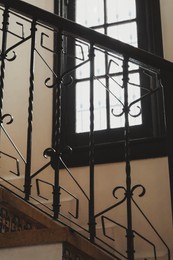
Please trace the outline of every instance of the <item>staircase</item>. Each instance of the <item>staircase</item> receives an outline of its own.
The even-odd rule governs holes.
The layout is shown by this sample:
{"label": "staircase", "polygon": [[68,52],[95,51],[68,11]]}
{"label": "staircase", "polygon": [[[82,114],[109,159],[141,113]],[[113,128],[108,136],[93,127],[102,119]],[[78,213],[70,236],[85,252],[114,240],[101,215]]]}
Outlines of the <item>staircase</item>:
{"label": "staircase", "polygon": [[[1,187],[0,190],[0,201],[1,217],[0,221],[1,231],[0,238],[1,242],[0,249],[1,247],[0,254],[1,259],[10,259],[10,254],[15,260],[19,259],[19,255],[22,254],[22,260],[31,259],[31,253],[33,255],[32,259],[63,259],[70,259],[70,257],[80,259],[103,259],[108,260],[112,258],[87,241],[67,227],[65,227],[38,210],[32,205],[30,205],[9,191]],[[9,250],[1,250],[5,248]]]}
{"label": "staircase", "polygon": [[[151,259],[170,260],[173,254],[172,235],[173,237],[172,223],[171,200],[173,192],[172,181],[172,163],[173,131],[171,110],[172,102],[172,78],[173,64],[153,55],[127,45],[45,11],[18,0],[0,0],[0,13],[2,27],[0,33],[1,48],[0,101],[1,135],[0,158],[0,209],[1,214],[0,255],[1,259],[19,258],[19,252],[27,258],[34,254],[33,259],[86,259],[126,259],[130,260]],[[147,96],[151,96],[162,89],[164,93],[167,128],[166,136],[168,153],[166,157],[153,159],[133,161],[129,160],[129,126],[127,121],[123,145],[126,158],[124,162],[104,165],[94,165],[94,152],[95,148],[93,140],[93,124],[91,120],[88,167],[70,168],[60,147],[61,119],[61,85],[75,68],[63,73],[59,72],[53,80],[51,74],[55,75],[53,64],[54,59],[53,42],[56,34],[59,43],[56,55],[60,57],[65,51],[60,44],[65,37],[72,39],[79,44],[87,44],[89,48],[89,62],[92,68],[93,54],[95,50],[107,51],[114,59],[122,59],[124,79],[128,78],[128,63],[138,66],[148,72],[152,83],[156,82],[148,92]],[[129,113],[129,107],[126,103],[123,108],[127,120]],[[56,110],[52,111],[53,95],[58,106]],[[91,85],[97,79],[91,76]],[[136,147],[136,142],[131,142],[132,147]],[[89,113],[93,114],[92,105]],[[124,90],[127,84],[124,80]]]}

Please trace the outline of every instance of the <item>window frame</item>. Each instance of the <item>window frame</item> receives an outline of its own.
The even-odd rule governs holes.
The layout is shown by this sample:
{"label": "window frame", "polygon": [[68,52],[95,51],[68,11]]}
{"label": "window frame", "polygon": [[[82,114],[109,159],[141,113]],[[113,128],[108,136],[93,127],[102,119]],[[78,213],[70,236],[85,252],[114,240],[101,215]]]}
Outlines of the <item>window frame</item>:
{"label": "window frame", "polygon": [[[164,115],[158,105],[162,102],[161,93],[151,102],[147,101],[148,110],[143,117],[144,121],[147,119],[147,113],[152,110],[156,118],[154,128],[152,119],[146,124],[150,127],[136,126],[131,126],[132,132],[131,139],[131,159],[141,159],[165,156],[166,154],[164,130],[164,127],[162,123]],[[75,93],[74,88],[70,87],[62,88],[62,111],[71,111],[68,115],[64,116],[62,112],[62,134],[61,138],[62,146],[65,147],[69,145],[74,151],[70,154],[64,154],[64,159],[69,167],[83,166],[89,164],[89,144],[89,133],[75,133],[74,114],[75,116]],[[146,1],[136,0],[138,29],[138,47],[150,52],[161,57],[163,57],[162,35],[161,28],[160,7],[159,0],[144,0]],[[122,127],[117,129],[109,129],[94,132],[95,146],[95,164],[106,163],[119,162],[124,160],[124,140],[123,142],[124,130]],[[60,1],[54,0],[55,13],[71,20],[74,20],[75,14],[75,0],[62,0]],[[74,65],[73,61],[68,60],[69,67]],[[54,62],[54,68],[57,69],[57,64],[55,59]],[[156,104],[159,111],[153,111]],[[64,66],[66,66],[66,60],[64,60]],[[55,103],[54,101],[53,109],[55,109]],[[146,37],[141,37],[143,33]],[[104,142],[100,143],[102,139]]]}

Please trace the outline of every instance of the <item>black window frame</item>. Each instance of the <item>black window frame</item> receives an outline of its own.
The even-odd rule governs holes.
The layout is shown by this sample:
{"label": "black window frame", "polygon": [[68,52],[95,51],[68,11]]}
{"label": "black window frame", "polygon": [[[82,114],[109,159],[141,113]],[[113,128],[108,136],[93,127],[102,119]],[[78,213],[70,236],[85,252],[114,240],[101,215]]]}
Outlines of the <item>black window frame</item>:
{"label": "black window frame", "polygon": [[[147,127],[135,126],[131,127],[131,148],[130,159],[141,159],[159,157],[166,155],[164,128],[163,121],[164,123],[164,118],[162,98],[162,93],[158,93],[151,103],[149,100],[146,106],[149,110],[145,112],[144,121],[147,117]],[[89,141],[89,133],[82,133],[76,134],[75,131],[74,117],[75,113],[75,92],[73,87],[62,88],[62,131],[61,142],[63,147],[69,146],[73,149],[72,153],[63,154],[65,161],[69,167],[74,167],[88,165],[89,163]],[[136,0],[136,6],[138,26],[138,47],[161,57],[163,57],[163,50],[162,39],[161,22],[160,5],[159,0]],[[124,161],[124,143],[123,139],[124,131],[122,127],[118,129],[113,129],[96,131],[94,135],[95,141],[95,163],[98,164]],[[59,1],[55,0],[55,13],[71,20],[74,20],[75,16],[75,0],[63,0]],[[151,110],[154,114],[155,120],[153,128],[153,119],[148,120],[147,115]],[[70,67],[74,65],[72,60],[68,60],[66,64],[64,60],[65,67],[67,63]],[[56,59],[54,62],[55,71],[57,67]],[[152,108],[157,106],[157,112]],[[70,110],[69,114],[65,113]]]}

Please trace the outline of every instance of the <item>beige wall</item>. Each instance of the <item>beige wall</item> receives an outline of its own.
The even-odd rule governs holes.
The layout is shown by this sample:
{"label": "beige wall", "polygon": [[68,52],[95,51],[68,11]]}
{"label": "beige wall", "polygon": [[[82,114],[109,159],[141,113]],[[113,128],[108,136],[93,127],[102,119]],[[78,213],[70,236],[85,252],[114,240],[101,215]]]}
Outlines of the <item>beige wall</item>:
{"label": "beige wall", "polygon": [[164,49],[164,54],[165,58],[171,61],[173,61],[173,26],[172,28],[173,22],[173,1],[171,0],[160,0],[161,10],[162,28],[163,41]]}
{"label": "beige wall", "polygon": [[23,0],[23,2],[27,2],[28,3],[36,6],[40,8],[44,9],[48,11],[53,12],[53,8],[54,0]]}

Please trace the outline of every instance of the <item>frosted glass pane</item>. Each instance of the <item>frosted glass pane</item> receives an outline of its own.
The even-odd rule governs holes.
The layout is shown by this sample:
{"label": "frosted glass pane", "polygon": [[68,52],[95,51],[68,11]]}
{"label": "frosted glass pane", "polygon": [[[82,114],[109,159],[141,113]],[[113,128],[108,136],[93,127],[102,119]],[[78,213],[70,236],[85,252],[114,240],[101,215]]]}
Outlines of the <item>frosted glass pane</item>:
{"label": "frosted glass pane", "polygon": [[[90,102],[89,104],[90,98],[90,83],[91,82],[87,81],[85,82],[81,82],[76,84],[76,131],[77,133],[88,132],[90,128],[90,110],[89,112],[90,106]],[[107,128],[106,115],[106,91],[105,89],[99,81],[95,80],[94,83],[94,130],[100,130],[105,129]],[[104,85],[105,84],[105,80],[103,80]]]}
{"label": "frosted glass pane", "polygon": [[[80,42],[80,43],[77,42],[76,44],[75,51],[77,59],[76,60],[76,65],[82,64],[84,61],[88,60],[89,51],[89,47],[86,45]],[[83,65],[79,66],[76,70],[76,76],[78,79],[85,78],[89,77],[90,69],[89,71],[90,67],[89,62]]]}
{"label": "frosted glass pane", "polygon": [[135,0],[107,0],[107,17],[108,23],[116,22],[133,19],[136,18],[136,7]]}
{"label": "frosted glass pane", "polygon": [[76,22],[84,26],[89,27],[98,25],[103,24],[104,20],[104,13],[103,0],[77,0],[76,3]]}
{"label": "frosted glass pane", "polygon": [[89,131],[89,94],[89,81],[85,82],[83,82],[76,84],[76,132],[79,133],[85,132]]}
{"label": "frosted glass pane", "polygon": [[[94,130],[102,130],[107,128],[106,111],[106,90],[98,80],[95,80],[94,83]],[[105,81],[106,80],[102,79],[103,84],[105,85]]]}
{"label": "frosted glass pane", "polygon": [[101,51],[97,50],[95,50],[95,74],[96,76],[105,74],[105,53]]}
{"label": "frosted glass pane", "polygon": [[108,36],[110,36],[115,39],[129,44],[134,46],[137,47],[137,27],[136,22],[131,22],[133,23],[128,23],[119,25],[111,26],[108,29]]}
{"label": "frosted glass pane", "polygon": [[[140,83],[139,74],[137,73],[133,74],[129,74],[129,83],[134,83],[138,85],[139,86],[136,86],[129,84],[128,87],[129,97],[129,101],[128,99],[129,104],[134,101],[141,97],[141,91],[140,86],[139,88]],[[138,102],[132,106],[131,105],[130,112],[131,116],[129,116],[129,122],[130,126],[137,125],[143,124],[142,123],[142,116],[140,115],[136,117],[132,117],[139,114],[141,110],[141,103],[140,101]]]}
{"label": "frosted glass pane", "polygon": [[[120,116],[120,118],[118,115],[122,113],[124,101],[124,90],[122,87],[123,83],[122,80],[122,76],[118,76],[111,78],[109,81],[109,88],[111,92],[109,95],[110,99],[110,127],[112,128],[116,128],[123,127],[124,125],[124,116]],[[115,114],[116,116],[114,116]]]}
{"label": "frosted glass pane", "polygon": [[108,36],[109,36],[116,39],[131,45],[137,47],[137,27],[136,22],[134,22],[130,23],[124,24],[113,26],[108,27]]}

